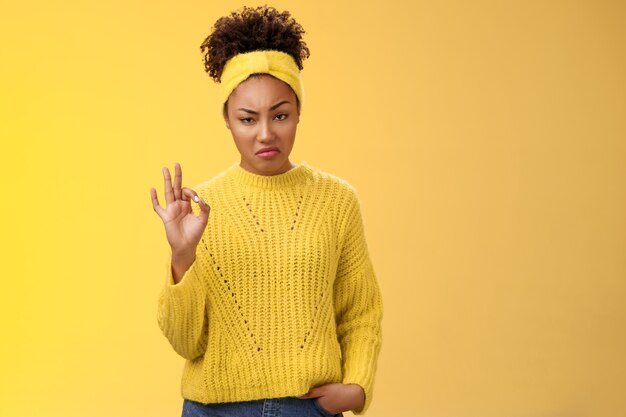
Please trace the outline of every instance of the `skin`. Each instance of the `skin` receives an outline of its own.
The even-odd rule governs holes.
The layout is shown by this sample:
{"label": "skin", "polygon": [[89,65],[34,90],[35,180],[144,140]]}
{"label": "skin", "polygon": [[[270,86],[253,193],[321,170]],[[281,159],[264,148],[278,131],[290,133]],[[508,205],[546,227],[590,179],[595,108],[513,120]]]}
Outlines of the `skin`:
{"label": "skin", "polygon": [[[267,74],[250,77],[235,88],[229,97],[224,115],[226,126],[231,132],[235,144],[241,156],[240,167],[259,175],[275,175],[283,173],[295,167],[288,158],[294,145],[296,132],[300,114],[295,94],[288,84]],[[182,186],[182,169],[179,163],[175,163],[175,176],[173,184],[168,167],[163,167],[165,199],[167,204],[166,209],[160,206],[155,187],[150,190],[154,210],[164,222],[168,242],[172,249],[172,271],[174,282],[178,283],[195,260],[196,248],[207,225],[210,211],[210,207],[193,189]],[[357,384],[330,383],[311,388],[307,393],[295,398],[306,399],[317,398],[318,404],[332,414],[361,408],[366,400],[363,388]],[[279,152],[273,159],[263,159],[255,154],[259,149],[272,146],[278,147]],[[191,207],[192,201],[196,202],[200,209],[198,217],[194,214]]]}
{"label": "skin", "polygon": [[[207,225],[210,211],[210,207],[193,189],[182,186],[182,169],[179,163],[175,163],[175,177],[173,185],[168,167],[161,168],[164,178],[164,192],[167,205],[165,209],[160,206],[155,188],[150,188],[153,209],[162,220],[166,230],[166,236],[172,251],[172,271],[174,282],[177,284],[195,260],[196,248]],[[190,202],[196,198],[201,212],[197,216],[193,213]]]}
{"label": "skin", "polygon": [[[248,171],[260,175],[275,175],[284,173],[296,166],[289,161],[289,156],[294,145],[299,117],[296,95],[288,84],[268,74],[263,74],[250,77],[235,88],[228,99],[224,119],[226,126],[231,132],[235,144],[241,156],[240,166]],[[267,147],[278,147],[279,153],[271,159],[264,159],[255,154],[261,149]]]}
{"label": "skin", "polygon": [[365,401],[365,394],[363,388],[357,384],[330,383],[318,386],[309,390],[305,395],[297,397],[302,399],[313,398],[317,398],[318,404],[332,415],[340,412],[358,409],[362,407]]}

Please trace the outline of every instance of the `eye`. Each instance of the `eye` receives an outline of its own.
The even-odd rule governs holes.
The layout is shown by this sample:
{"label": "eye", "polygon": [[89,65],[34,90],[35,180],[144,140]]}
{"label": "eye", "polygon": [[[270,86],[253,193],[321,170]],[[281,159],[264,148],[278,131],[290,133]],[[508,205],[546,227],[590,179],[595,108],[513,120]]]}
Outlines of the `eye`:
{"label": "eye", "polygon": [[288,115],[280,113],[282,114],[275,115],[277,116],[275,117],[279,120],[283,120],[287,118],[287,116]]}
{"label": "eye", "polygon": [[248,124],[252,122],[252,118],[248,117],[244,117],[246,118],[240,118],[240,121],[245,124]]}

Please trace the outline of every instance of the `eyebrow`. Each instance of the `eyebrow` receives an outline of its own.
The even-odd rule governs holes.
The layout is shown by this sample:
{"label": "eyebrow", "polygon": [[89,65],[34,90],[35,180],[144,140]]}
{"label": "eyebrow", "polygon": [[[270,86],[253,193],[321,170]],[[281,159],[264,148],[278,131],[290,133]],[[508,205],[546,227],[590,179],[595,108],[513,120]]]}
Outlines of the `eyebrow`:
{"label": "eyebrow", "polygon": [[[290,102],[287,100],[283,100],[275,104],[270,107],[270,111],[274,110],[283,104],[288,103]],[[259,113],[255,111],[250,109],[243,108],[239,108],[236,110],[241,110],[251,114],[257,114]]]}

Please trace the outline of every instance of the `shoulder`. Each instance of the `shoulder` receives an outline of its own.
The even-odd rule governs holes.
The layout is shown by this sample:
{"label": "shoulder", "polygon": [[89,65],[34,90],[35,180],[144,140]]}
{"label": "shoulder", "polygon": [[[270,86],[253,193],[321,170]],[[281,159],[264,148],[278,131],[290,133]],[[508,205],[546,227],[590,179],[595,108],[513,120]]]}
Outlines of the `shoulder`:
{"label": "shoulder", "polygon": [[327,171],[319,168],[313,167],[305,162],[311,171],[315,183],[324,188],[328,188],[333,190],[339,194],[344,198],[351,199],[357,198],[358,193],[356,187],[345,178],[336,174]]}
{"label": "shoulder", "polygon": [[333,173],[320,169],[311,167],[313,181],[317,186],[318,192],[326,199],[331,200],[330,205],[337,216],[344,221],[351,219],[358,218],[361,212],[359,195],[356,187],[350,181],[343,177]]}

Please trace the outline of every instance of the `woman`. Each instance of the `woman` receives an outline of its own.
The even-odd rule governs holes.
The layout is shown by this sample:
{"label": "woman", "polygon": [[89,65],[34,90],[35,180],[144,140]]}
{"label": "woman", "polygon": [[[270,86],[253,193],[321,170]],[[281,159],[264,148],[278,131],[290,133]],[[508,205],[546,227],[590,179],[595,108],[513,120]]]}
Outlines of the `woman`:
{"label": "woman", "polygon": [[182,187],[182,168],[176,163],[173,185],[168,168],[163,168],[167,208],[160,207],[155,188],[150,188],[153,207],[164,223],[172,254],[166,261],[166,280],[158,302],[158,324],[175,351],[187,360],[182,375],[183,416],[342,416],[347,409],[363,415],[371,403],[374,377],[381,343],[382,299],[365,240],[357,192],[347,181],[302,162],[299,166],[289,160],[303,103],[303,92],[300,70],[310,51],[302,39],[303,29],[289,14],[266,6],[244,9],[219,19],[202,45],[206,71],[223,86],[223,117],[241,156],[240,161],[194,188]]}

